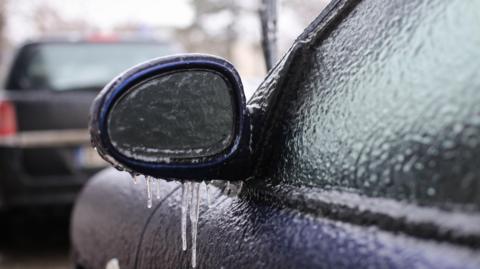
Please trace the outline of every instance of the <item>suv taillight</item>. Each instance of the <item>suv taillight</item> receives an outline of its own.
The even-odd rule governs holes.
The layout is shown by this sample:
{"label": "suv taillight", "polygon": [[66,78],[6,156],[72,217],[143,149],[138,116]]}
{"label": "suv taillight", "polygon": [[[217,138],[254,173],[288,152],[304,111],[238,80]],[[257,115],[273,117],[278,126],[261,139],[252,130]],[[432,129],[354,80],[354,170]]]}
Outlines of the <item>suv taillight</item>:
{"label": "suv taillight", "polygon": [[16,114],[14,106],[10,101],[2,100],[0,100],[0,137],[10,136],[15,134],[17,130]]}

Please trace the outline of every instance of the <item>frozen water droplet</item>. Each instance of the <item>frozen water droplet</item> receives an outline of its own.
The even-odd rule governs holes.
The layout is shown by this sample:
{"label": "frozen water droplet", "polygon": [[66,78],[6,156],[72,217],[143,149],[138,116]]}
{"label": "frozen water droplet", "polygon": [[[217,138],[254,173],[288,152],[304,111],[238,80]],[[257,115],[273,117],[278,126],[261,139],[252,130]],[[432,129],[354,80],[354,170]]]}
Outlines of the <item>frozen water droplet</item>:
{"label": "frozen water droplet", "polygon": [[230,191],[230,181],[227,181],[227,183],[223,191],[223,194],[228,195]]}
{"label": "frozen water droplet", "polygon": [[138,180],[138,178],[141,176],[137,174],[138,175],[134,175],[133,178],[134,185],[135,184],[137,184]]}
{"label": "frozen water droplet", "polygon": [[182,250],[185,251],[187,250],[186,231],[187,225],[186,220],[187,222],[187,218],[188,202],[189,198],[188,196],[190,185],[190,183],[186,182],[188,183],[182,183],[182,193],[181,214],[181,230],[182,246]]}
{"label": "frozen water droplet", "polygon": [[[156,190],[156,187],[157,183],[156,179],[152,177],[150,182],[151,186],[151,188],[152,192],[155,190]],[[152,198],[153,197],[153,193],[152,194]]]}
{"label": "frozen water droplet", "polygon": [[148,175],[145,179],[146,183],[147,195],[147,208],[151,208],[152,206],[152,201],[151,184],[151,179]]}
{"label": "frozen water droplet", "polygon": [[237,195],[239,195],[243,188],[243,181],[241,181],[238,183],[237,190]]}
{"label": "frozen water droplet", "polygon": [[414,164],[415,169],[419,170],[423,170],[424,166],[422,163],[418,162],[416,164],[415,162],[415,166]]}
{"label": "frozen water droplet", "polygon": [[160,179],[157,179],[156,182],[156,198],[159,199],[160,199]]}
{"label": "frozen water droplet", "polygon": [[223,190],[223,194],[232,197],[237,197],[240,193],[242,190],[243,186],[243,182],[239,181],[227,181],[226,185]]}
{"label": "frozen water droplet", "polygon": [[116,258],[111,258],[113,259],[109,260],[105,267],[105,269],[120,269],[119,260]]}
{"label": "frozen water droplet", "polygon": [[210,209],[211,204],[209,190],[209,183],[207,182],[205,182],[206,190],[206,197],[207,201],[207,205]]}
{"label": "frozen water droplet", "polygon": [[196,266],[196,249],[197,229],[198,225],[199,209],[199,199],[200,201],[199,191],[200,183],[192,183],[191,201],[190,208],[191,233],[192,237],[192,256],[191,260],[192,266],[194,269]]}

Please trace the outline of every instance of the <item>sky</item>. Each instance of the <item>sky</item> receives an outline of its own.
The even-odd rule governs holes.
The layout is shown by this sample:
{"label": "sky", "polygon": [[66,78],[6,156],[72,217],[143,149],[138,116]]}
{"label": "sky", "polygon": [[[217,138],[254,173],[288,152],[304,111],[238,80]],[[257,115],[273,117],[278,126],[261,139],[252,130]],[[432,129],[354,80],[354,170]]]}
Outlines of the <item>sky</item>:
{"label": "sky", "polygon": [[[140,21],[146,24],[158,26],[170,26],[183,27],[189,25],[193,18],[193,11],[187,0],[34,0],[10,0],[8,7],[7,13],[9,17],[7,28],[7,34],[13,42],[19,42],[29,37],[34,35],[31,25],[31,18],[34,7],[41,5],[49,5],[56,9],[63,17],[73,19],[79,18],[88,21],[106,31],[116,24],[123,22],[136,22]],[[115,12],[111,11],[111,7],[115,7]]]}
{"label": "sky", "polygon": [[[168,31],[149,32],[150,28],[163,27],[183,28],[191,25],[195,16],[192,4],[193,0],[7,0],[7,19],[6,34],[12,49],[25,42],[47,37],[58,37],[62,35],[72,39],[86,37],[81,35],[90,34],[94,35],[98,32],[66,32],[48,33],[42,36],[37,32],[39,28],[35,19],[35,10],[47,6],[56,11],[60,17],[68,21],[83,21],[96,27],[100,35],[110,36],[109,30],[116,26],[132,24],[138,26],[148,34],[156,34],[156,38],[163,38],[160,33],[166,34],[165,38],[171,38]],[[263,64],[259,67],[258,58],[264,59],[258,53],[261,37],[260,19],[257,13],[262,0],[238,0],[241,7],[239,15],[236,19],[235,29],[239,35],[236,46],[237,52],[230,60],[236,64],[241,74],[263,76]],[[322,6],[330,0],[278,0],[278,38],[279,56],[286,52],[296,38],[314,17],[320,13]],[[200,17],[199,22],[212,36],[218,36],[223,34],[233,18],[230,10],[222,10],[204,17]]]}
{"label": "sky", "polygon": [[[64,18],[72,20],[80,19],[86,21],[100,29],[101,31],[106,32],[114,26],[120,24],[141,22],[147,26],[159,26],[186,27],[192,23],[194,16],[194,11],[191,5],[191,0],[7,0],[7,23],[6,32],[9,40],[16,44],[20,43],[28,39],[35,39],[36,35],[32,22],[33,12],[37,7],[44,5],[52,6]],[[281,50],[285,51],[291,43],[303,30],[305,26],[294,12],[290,9],[284,8],[284,4],[289,0],[279,0],[279,37]],[[239,19],[238,23],[242,33],[242,39],[249,42],[259,42],[260,36],[260,27],[257,12],[251,12],[247,14],[243,14]],[[223,29],[228,18],[224,17],[230,13],[226,11],[210,17],[204,24],[213,32],[219,29]],[[242,5],[256,11],[262,0],[242,0]],[[328,2],[328,0],[305,0],[305,5],[313,1]]]}

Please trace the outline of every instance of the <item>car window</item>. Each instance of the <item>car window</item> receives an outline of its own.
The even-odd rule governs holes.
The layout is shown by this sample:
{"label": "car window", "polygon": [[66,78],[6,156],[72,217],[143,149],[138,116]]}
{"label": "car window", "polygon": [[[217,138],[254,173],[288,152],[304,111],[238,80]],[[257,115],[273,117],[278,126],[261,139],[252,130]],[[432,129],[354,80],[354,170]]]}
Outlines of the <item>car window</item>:
{"label": "car window", "polygon": [[292,63],[288,79],[279,89],[283,94],[276,109],[275,124],[270,142],[276,144],[266,158],[270,164],[267,173],[268,181],[273,184],[316,187],[325,190],[340,190],[376,197],[387,197],[427,205],[477,211],[480,205],[480,63],[480,34],[478,30],[480,1],[392,1],[374,0],[360,2],[334,27],[329,27],[306,45],[306,52]]}
{"label": "car window", "polygon": [[58,91],[62,91],[86,88],[102,88],[110,79],[131,66],[150,59],[166,55],[172,53],[172,47],[166,44],[130,43],[47,43],[30,47],[26,54],[24,63],[24,67],[18,75],[18,87],[22,89],[35,89],[44,88]]}

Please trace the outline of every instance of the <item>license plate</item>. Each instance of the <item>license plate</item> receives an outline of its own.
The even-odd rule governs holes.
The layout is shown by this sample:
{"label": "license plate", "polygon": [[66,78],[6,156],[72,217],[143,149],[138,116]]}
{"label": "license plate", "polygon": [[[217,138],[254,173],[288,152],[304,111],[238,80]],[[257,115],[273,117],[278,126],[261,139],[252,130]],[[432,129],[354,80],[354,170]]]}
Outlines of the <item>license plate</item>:
{"label": "license plate", "polygon": [[82,146],[77,149],[76,154],[76,161],[77,167],[84,168],[100,168],[104,167],[108,165],[91,146]]}

